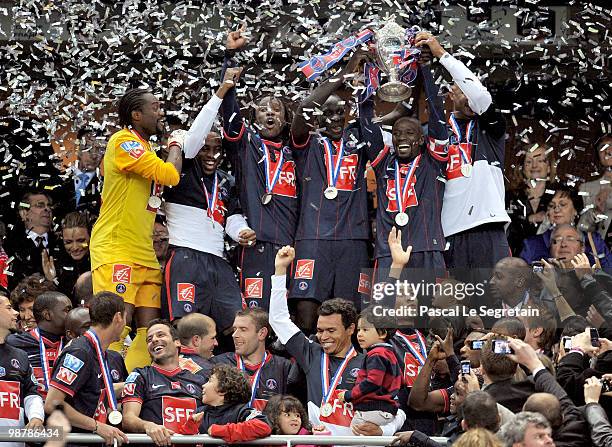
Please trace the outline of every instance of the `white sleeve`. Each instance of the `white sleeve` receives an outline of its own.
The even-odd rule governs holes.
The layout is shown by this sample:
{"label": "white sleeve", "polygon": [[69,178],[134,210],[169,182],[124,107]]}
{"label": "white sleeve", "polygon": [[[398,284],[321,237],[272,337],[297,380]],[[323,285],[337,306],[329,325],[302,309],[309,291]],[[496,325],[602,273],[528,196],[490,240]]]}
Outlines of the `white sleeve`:
{"label": "white sleeve", "polygon": [[210,131],[217,115],[219,108],[222,103],[222,99],[215,94],[213,94],[209,101],[204,105],[186,134],[184,141],[184,146],[183,150],[186,158],[191,159],[196,156],[204,144],[204,140]]}
{"label": "white sleeve", "polygon": [[397,413],[395,417],[392,421],[385,425],[380,427],[383,432],[383,436],[393,436],[396,432],[400,430],[404,423],[406,419],[406,414],[402,409],[398,409]]}
{"label": "white sleeve", "polygon": [[235,241],[239,243],[239,233],[246,229],[251,229],[248,225],[244,216],[240,214],[233,214],[227,218],[225,229],[226,234]]}
{"label": "white sleeve", "polygon": [[45,420],[44,403],[42,397],[38,395],[29,395],[24,398],[24,406],[25,414],[29,420],[37,418],[43,421]]}
{"label": "white sleeve", "polygon": [[482,84],[475,74],[463,63],[448,53],[446,53],[440,58],[440,62],[451,75],[457,85],[467,97],[469,106],[476,114],[480,115],[487,111],[487,110],[492,103],[492,99],[491,95],[488,91]]}
{"label": "white sleeve", "polygon": [[393,145],[392,138],[393,140],[392,133],[389,132],[381,129],[383,140],[385,145],[389,147],[389,148],[393,148]]}
{"label": "white sleeve", "polygon": [[273,275],[271,278],[271,290],[269,312],[269,322],[281,343],[286,344],[295,334],[300,332],[300,329],[291,321],[287,305],[286,275]]}

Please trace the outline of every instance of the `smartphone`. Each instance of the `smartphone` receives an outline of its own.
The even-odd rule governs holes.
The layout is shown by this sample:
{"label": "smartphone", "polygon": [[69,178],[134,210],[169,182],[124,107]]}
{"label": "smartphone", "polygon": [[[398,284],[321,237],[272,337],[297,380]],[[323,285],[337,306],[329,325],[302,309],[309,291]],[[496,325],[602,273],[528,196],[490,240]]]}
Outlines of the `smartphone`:
{"label": "smartphone", "polygon": [[532,269],[533,273],[539,273],[543,272],[544,268],[544,263],[541,261],[536,261],[532,263]]}
{"label": "smartphone", "polygon": [[461,373],[465,375],[469,375],[471,370],[470,360],[464,360],[462,361],[461,362]]}
{"label": "smartphone", "polygon": [[600,382],[602,386],[601,393],[604,393],[612,391],[612,381],[605,379],[600,379]]}
{"label": "smartphone", "polygon": [[496,354],[509,354],[513,353],[512,349],[510,348],[508,340],[503,340],[495,339],[497,340],[493,340],[493,352]]}
{"label": "smartphone", "polygon": [[591,342],[592,346],[596,347],[600,347],[601,345],[599,340],[599,336],[597,328],[590,328],[590,332]]}
{"label": "smartphone", "polygon": [[568,336],[563,336],[562,339],[563,346],[565,351],[567,351],[571,350],[572,346],[571,339],[572,341],[572,337]]}
{"label": "smartphone", "polygon": [[470,341],[470,349],[473,350],[481,350],[484,345],[485,341],[483,340],[474,340]]}

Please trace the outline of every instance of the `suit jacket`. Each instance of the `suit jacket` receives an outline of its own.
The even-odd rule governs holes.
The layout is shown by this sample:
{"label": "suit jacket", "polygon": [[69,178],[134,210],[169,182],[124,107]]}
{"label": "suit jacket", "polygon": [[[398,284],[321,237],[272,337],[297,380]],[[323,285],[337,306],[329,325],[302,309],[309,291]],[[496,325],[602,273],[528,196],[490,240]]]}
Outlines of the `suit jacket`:
{"label": "suit jacket", "polygon": [[543,392],[553,394],[560,402],[563,421],[561,426],[553,430],[552,436],[556,446],[561,447],[565,446],[570,447],[589,447],[591,444],[588,435],[588,426],[581,412],[575,405],[561,386],[548,370],[542,370],[537,373],[535,377],[535,388],[536,392]]}
{"label": "suit jacket", "polygon": [[482,389],[487,392],[499,403],[514,413],[521,412],[524,404],[527,399],[535,390],[535,384],[531,378],[517,382],[512,378],[504,380],[486,385]]}
{"label": "suit jacket", "polygon": [[[42,252],[43,248],[37,247],[34,241],[27,236],[25,228],[21,225],[16,225],[6,239],[4,246],[5,251],[9,257],[14,256],[13,260],[9,265],[9,269],[13,274],[8,276],[9,284],[9,290],[11,290],[25,277],[35,273],[40,273],[44,275],[42,264]],[[48,244],[47,249],[50,255],[57,259],[60,253],[59,249],[61,244],[55,234],[50,231],[47,233],[48,239]]]}
{"label": "suit jacket", "polygon": [[98,217],[101,204],[102,179],[98,175],[94,175],[91,180],[82,192],[77,206],[76,194],[75,177],[71,176],[63,183],[61,187],[54,191],[52,195],[55,204],[54,215],[60,219],[64,217],[67,213],[75,211],[87,211],[93,215]]}

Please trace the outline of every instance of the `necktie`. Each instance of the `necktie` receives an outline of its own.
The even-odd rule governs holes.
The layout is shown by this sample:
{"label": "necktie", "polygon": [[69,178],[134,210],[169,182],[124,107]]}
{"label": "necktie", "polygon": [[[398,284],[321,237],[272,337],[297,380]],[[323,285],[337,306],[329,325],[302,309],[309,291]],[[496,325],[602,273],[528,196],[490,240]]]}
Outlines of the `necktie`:
{"label": "necktie", "polygon": [[36,242],[36,246],[39,248],[44,248],[44,242],[45,238],[42,236],[37,236],[35,240]]}

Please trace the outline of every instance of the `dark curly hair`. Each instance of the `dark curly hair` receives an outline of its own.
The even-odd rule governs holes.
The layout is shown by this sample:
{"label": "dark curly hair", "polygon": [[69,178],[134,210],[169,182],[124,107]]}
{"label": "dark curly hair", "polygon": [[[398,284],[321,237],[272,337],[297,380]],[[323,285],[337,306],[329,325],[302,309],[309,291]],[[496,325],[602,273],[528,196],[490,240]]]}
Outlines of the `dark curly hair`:
{"label": "dark curly hair", "polygon": [[288,142],[290,137],[290,127],[293,119],[295,104],[286,98],[274,95],[270,93],[265,93],[254,98],[246,113],[247,120],[253,128],[257,131],[256,120],[256,115],[255,111],[258,104],[267,98],[273,99],[279,101],[284,109],[285,117],[285,123],[283,126],[279,135],[284,142]]}
{"label": "dark curly hair", "polygon": [[249,402],[251,395],[251,391],[248,379],[241,371],[228,365],[217,365],[212,369],[211,378],[213,374],[217,379],[217,392],[224,395],[224,404],[245,404]]}
{"label": "dark curly hair", "polygon": [[275,395],[270,398],[265,408],[264,413],[270,423],[272,430],[272,434],[277,435],[282,435],[279,420],[281,413],[296,413],[300,415],[301,421],[301,426],[310,432],[313,430],[309,420],[306,410],[301,402],[296,398],[290,395]]}
{"label": "dark curly hair", "polygon": [[49,281],[41,273],[35,273],[28,276],[21,280],[13,290],[10,296],[11,303],[16,310],[23,302],[33,302],[40,295],[46,292],[52,291],[56,291],[56,287],[53,282]]}
{"label": "dark curly hair", "polygon": [[349,328],[351,324],[357,324],[357,312],[353,303],[347,300],[340,298],[334,298],[326,301],[318,308],[318,316],[328,316],[336,314],[341,315],[342,323],[345,329]]}

